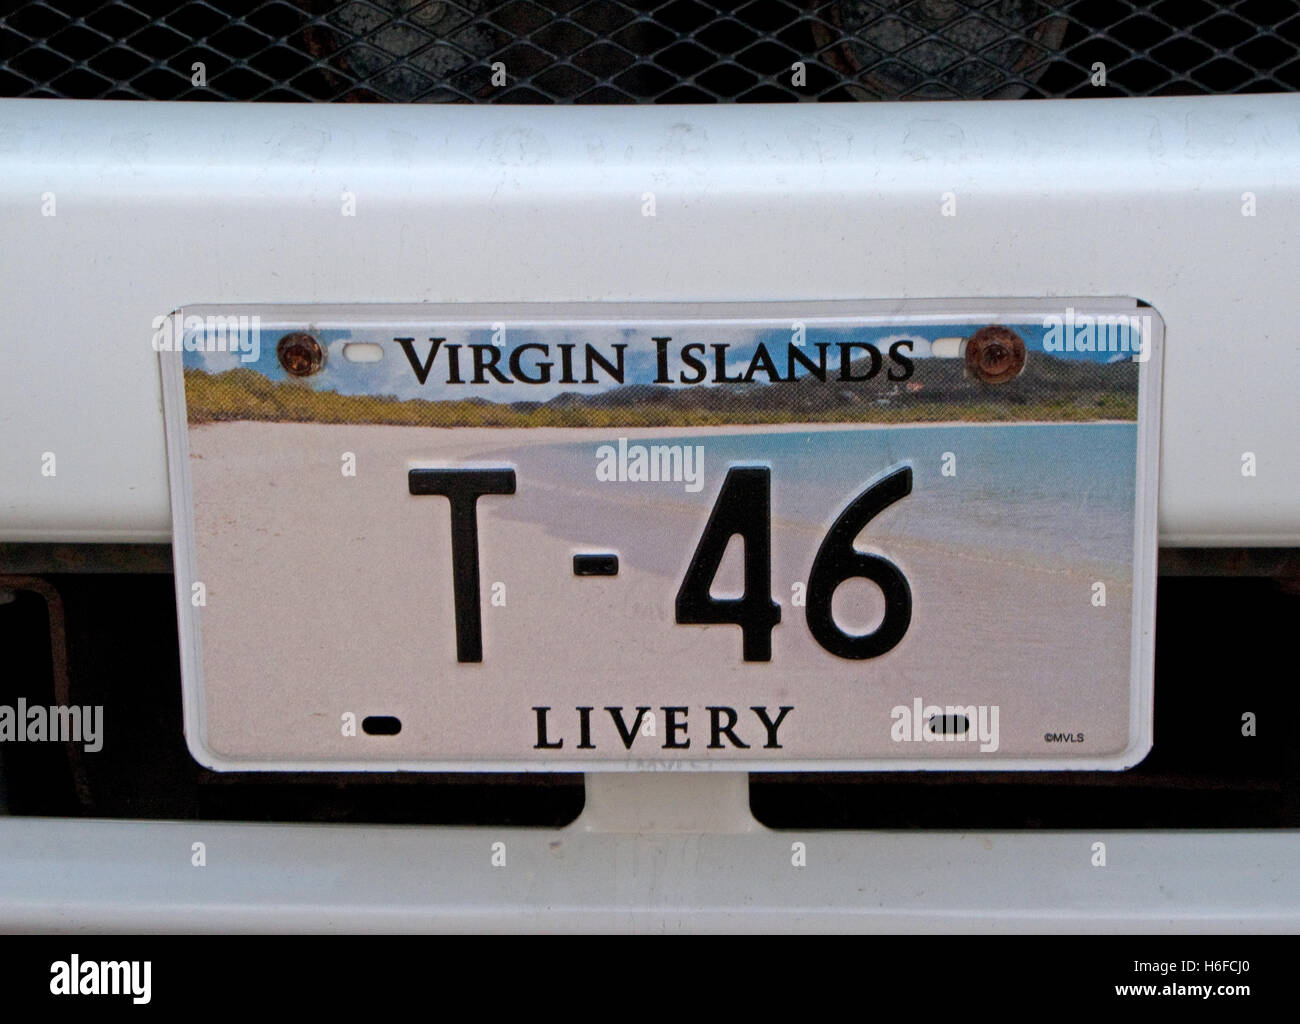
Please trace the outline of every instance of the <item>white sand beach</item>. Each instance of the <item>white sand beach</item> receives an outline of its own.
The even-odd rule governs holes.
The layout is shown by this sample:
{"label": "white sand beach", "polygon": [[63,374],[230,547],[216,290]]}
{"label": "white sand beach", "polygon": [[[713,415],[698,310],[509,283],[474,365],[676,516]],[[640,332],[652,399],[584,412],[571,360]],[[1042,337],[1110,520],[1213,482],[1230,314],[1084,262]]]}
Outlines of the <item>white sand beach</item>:
{"label": "white sand beach", "polygon": [[[202,617],[208,746],[223,756],[332,761],[377,757],[392,761],[660,758],[772,760],[751,706],[794,706],[781,730],[782,759],[972,757],[972,743],[899,744],[890,740],[890,708],[921,698],[927,704],[1000,705],[1000,756],[1102,756],[1128,745],[1131,580],[1121,573],[1107,579],[1107,607],[1092,607],[1093,572],[1071,560],[1033,552],[1018,556],[909,535],[905,502],[886,511],[864,535],[903,570],[912,588],[913,618],[904,640],[884,657],[847,662],[819,648],[792,599],[792,584],[806,581],[814,554],[838,508],[828,506],[822,522],[786,515],[774,497],[772,590],[783,609],[769,663],[743,663],[739,627],[676,625],[673,601],[722,479],[716,466],[700,493],[638,485],[582,490],[549,476],[525,453],[533,446],[699,435],[699,429],[432,429],[412,427],[232,422],[190,427],[197,565],[208,594]],[[484,660],[480,665],[455,661],[448,501],[408,494],[407,473],[412,464],[498,465],[504,453],[517,454],[518,493],[479,499],[478,517]],[[603,708],[622,705],[630,722],[637,706],[688,706],[687,750],[665,750],[661,709],[656,737],[640,736],[627,753]],[[708,751],[708,706],[732,706],[743,714],[736,731],[750,748]],[[339,723],[344,712],[400,717],[399,736],[344,738]],[[577,578],[570,562],[576,551],[617,551],[622,563],[616,577]],[[836,610],[862,627],[871,619],[875,588],[845,586]],[[536,706],[547,706],[561,750],[536,752]],[[594,750],[578,750],[577,706],[591,706]],[[1044,744],[1044,732],[1085,732],[1087,744],[1066,750]],[[846,430],[845,423],[725,429],[738,432]],[[356,456],[356,477],[340,472],[345,451]],[[505,607],[491,605],[492,584],[504,583]]]}

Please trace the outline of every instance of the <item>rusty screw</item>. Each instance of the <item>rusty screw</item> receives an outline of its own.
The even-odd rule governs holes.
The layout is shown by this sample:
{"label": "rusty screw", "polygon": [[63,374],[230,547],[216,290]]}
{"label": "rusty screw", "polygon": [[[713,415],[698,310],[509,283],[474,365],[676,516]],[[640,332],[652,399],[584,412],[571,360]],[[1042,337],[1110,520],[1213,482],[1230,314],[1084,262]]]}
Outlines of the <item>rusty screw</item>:
{"label": "rusty screw", "polygon": [[277,344],[277,356],[281,365],[290,376],[301,377],[309,376],[321,370],[324,360],[324,351],[313,336],[303,333],[294,333],[282,337]]}
{"label": "rusty screw", "polygon": [[991,384],[1002,384],[1018,376],[1024,368],[1027,356],[1025,343],[1017,333],[1002,325],[989,325],[979,329],[968,339],[965,348],[965,366],[969,373],[980,381]]}

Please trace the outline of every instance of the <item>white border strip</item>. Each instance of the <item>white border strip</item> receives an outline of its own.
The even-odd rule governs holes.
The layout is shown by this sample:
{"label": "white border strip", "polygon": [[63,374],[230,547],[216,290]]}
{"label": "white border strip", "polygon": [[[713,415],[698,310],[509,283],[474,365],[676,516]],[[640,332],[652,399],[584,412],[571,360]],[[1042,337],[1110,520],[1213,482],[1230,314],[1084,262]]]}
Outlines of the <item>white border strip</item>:
{"label": "white border strip", "polygon": [[[171,535],[163,424],[150,322],[182,302],[306,303],[840,299],[870,296],[1138,295],[1159,309],[1174,341],[1165,355],[1160,514],[1162,544],[1300,545],[1300,432],[1295,431],[1300,349],[1295,342],[1294,241],[1300,234],[1300,94],[1050,101],[526,108],[488,105],[208,104],[111,101],[0,99],[0,205],[8,211],[0,254],[0,539],[8,541],[168,541]],[[58,453],[58,478],[40,475],[41,452]],[[357,217],[340,215],[341,190],[357,195]],[[1256,452],[1259,475],[1242,478],[1241,455]],[[657,217],[640,216],[646,189],[657,193]],[[58,216],[42,217],[40,195],[56,193]],[[943,193],[957,195],[958,216],[940,215]],[[1257,216],[1243,216],[1244,194],[1255,196]]]}
{"label": "white border strip", "polygon": [[[1293,883],[1300,854],[1300,831],[891,832],[759,831],[743,835],[587,833],[580,830],[261,825],[0,818],[0,931],[118,932],[651,932],[1112,933],[1259,933],[1300,931],[1300,888]],[[506,871],[489,865],[488,842],[505,842],[510,857]],[[198,836],[207,844],[209,864],[201,871],[190,865],[190,845]],[[802,872],[790,867],[791,842],[806,842],[810,867]],[[1092,867],[1092,843],[1106,843],[1108,867]]]}

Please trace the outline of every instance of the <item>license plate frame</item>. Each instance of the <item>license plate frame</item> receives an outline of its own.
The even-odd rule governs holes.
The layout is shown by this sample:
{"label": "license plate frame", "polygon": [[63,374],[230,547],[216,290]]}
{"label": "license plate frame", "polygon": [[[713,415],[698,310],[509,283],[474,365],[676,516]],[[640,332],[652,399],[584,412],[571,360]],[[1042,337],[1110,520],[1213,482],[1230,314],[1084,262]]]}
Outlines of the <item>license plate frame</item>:
{"label": "license plate frame", "polygon": [[[214,770],[321,771],[578,771],[674,769],[693,770],[1081,770],[1126,769],[1141,760],[1150,749],[1153,657],[1160,385],[1164,327],[1156,310],[1127,298],[1093,298],[1065,299],[919,300],[884,300],[759,303],[626,303],[379,306],[375,305],[329,306],[198,306],[181,308],[156,327],[154,342],[160,356],[173,513],[174,552],[181,647],[184,716],[187,740],[196,759]],[[232,751],[213,739],[209,726],[214,707],[227,707],[235,698],[223,691],[211,692],[206,671],[203,620],[212,618],[209,604],[199,602],[195,584],[202,586],[208,599],[205,577],[213,579],[213,566],[199,563],[200,535],[194,501],[196,464],[191,447],[192,436],[186,413],[193,395],[187,395],[184,367],[191,353],[185,353],[183,344],[169,344],[168,338],[181,339],[188,317],[207,323],[209,317],[259,317],[271,341],[296,332],[314,337],[345,329],[361,339],[377,332],[397,337],[432,338],[439,332],[450,338],[453,331],[491,331],[498,326],[506,326],[506,335],[521,329],[539,337],[574,329],[598,332],[640,332],[647,337],[678,337],[685,328],[739,331],[765,330],[801,324],[806,332],[805,341],[845,324],[866,330],[920,336],[921,328],[983,324],[1025,324],[1056,317],[1073,325],[1079,316],[1146,316],[1149,324],[1141,357],[1137,358],[1136,412],[1132,485],[1132,535],[1126,694],[1124,707],[1111,706],[1098,716],[1110,726],[1122,719],[1126,729],[1123,747],[1099,754],[1071,749],[1088,729],[1068,729],[1068,723],[1086,710],[1087,701],[1060,708],[1061,727],[1055,731],[1043,718],[1044,738],[1054,731],[1060,736],[1039,755],[1016,747],[977,752],[962,742],[909,742],[883,748],[892,751],[886,756],[826,756],[824,751],[812,756],[761,753],[755,740],[762,737],[783,704],[780,696],[769,696],[781,688],[773,685],[754,704],[767,710],[768,718],[749,723],[748,750],[725,741],[721,750],[712,750],[702,741],[720,738],[716,726],[727,723],[725,714],[715,718],[709,708],[730,707],[739,712],[747,710],[735,701],[721,705],[706,694],[690,701],[669,686],[643,698],[601,700],[601,686],[591,685],[589,697],[571,707],[565,721],[550,716],[564,709],[542,688],[530,696],[520,693],[514,713],[536,715],[536,708],[548,707],[545,727],[539,718],[535,725],[537,741],[553,742],[557,734],[569,748],[518,749],[517,739],[511,749],[483,750],[476,756],[461,745],[453,756],[441,756],[431,750],[421,750],[417,756],[393,756],[391,747],[383,748],[384,735],[364,733],[359,725],[379,708],[367,705],[364,686],[355,686],[347,709],[332,694],[330,710],[323,710],[326,700],[311,713],[317,718],[338,714],[339,745],[324,756],[289,743],[278,747],[264,735],[252,748],[245,746]],[[1006,701],[983,703],[954,696],[951,702],[943,698],[944,681],[936,678],[932,691],[916,693],[912,699],[920,704],[913,715],[881,722],[878,713],[872,721],[872,750],[879,749],[878,730],[901,728],[909,716],[908,729],[927,726],[933,735],[934,716],[926,715],[933,708],[1000,708]],[[711,644],[737,656],[736,625],[695,625],[669,621],[662,624],[669,632],[700,629],[711,635]],[[798,608],[791,606],[790,589],[773,591],[785,617],[776,629],[806,631]],[[499,730],[507,712],[499,696],[487,699],[478,720],[487,734]],[[681,725],[682,717],[669,716],[670,708],[687,706],[686,730],[667,734],[692,739],[692,747],[664,749],[665,731]],[[662,710],[655,737],[648,737],[635,726],[643,719],[634,716],[642,705]],[[276,595],[267,593],[271,582],[264,575],[252,589],[254,601],[263,600],[268,608],[278,608]],[[702,519],[689,537],[682,538],[681,564],[690,559],[705,524]],[[596,739],[596,752],[574,756],[575,745],[589,740],[588,732],[597,728],[613,734]],[[716,475],[703,488],[705,508],[712,508],[720,487]],[[489,689],[494,678],[489,664],[467,662]],[[268,676],[293,672],[293,660],[282,653]],[[322,632],[338,626],[337,620],[307,615],[307,621]],[[448,468],[447,458],[433,458],[428,465],[406,465],[405,470]],[[890,361],[887,351],[881,353],[883,365],[876,376],[883,378],[902,365]],[[608,426],[609,442],[615,442],[633,427]],[[232,525],[235,530],[250,528],[257,515],[255,510]],[[484,466],[482,458],[460,455],[455,461],[462,466]],[[414,375],[426,348],[420,345],[415,356],[405,354]],[[244,353],[235,354],[236,361],[263,363],[271,346],[264,343],[257,360],[243,360]],[[348,725],[340,716],[354,714],[354,736],[341,735]],[[606,555],[608,543],[573,554]],[[240,692],[244,698],[261,699],[247,681]],[[683,436],[702,435],[702,426],[682,427]],[[828,519],[820,526],[824,532],[840,505],[826,508]],[[571,628],[575,637],[582,635],[583,623],[575,618]],[[967,720],[965,732],[979,732],[980,722]],[[437,530],[445,531],[445,510],[439,509]],[[737,372],[725,364],[730,351],[723,353],[722,374]],[[677,577],[666,585],[669,599],[677,588]],[[398,716],[407,732],[413,719],[405,714]],[[219,587],[224,601],[234,593],[229,586]],[[847,430],[866,430],[855,421],[848,421]],[[579,707],[591,707],[586,720],[580,718]],[[464,432],[486,429],[466,426],[450,428]],[[330,351],[328,366],[337,365],[337,353]],[[428,512],[428,532],[435,530],[432,512]],[[810,704],[815,719],[819,713],[814,695]],[[625,746],[629,724],[634,737],[630,746]],[[912,706],[900,698],[893,710]],[[265,715],[275,702],[269,702],[257,712]],[[606,708],[620,707],[618,721]],[[384,354],[397,363],[396,348]],[[909,429],[901,423],[893,423],[894,432]],[[845,486],[844,497],[861,490]],[[219,642],[227,649],[234,643],[227,637]],[[559,732],[542,734],[552,723]],[[481,595],[483,606],[490,599],[486,589]],[[509,351],[512,355],[520,343],[515,340]],[[436,504],[445,507],[451,503],[439,498]],[[364,618],[355,627],[365,630]],[[211,471],[200,466],[200,476]],[[703,437],[721,437],[704,431]],[[576,571],[569,584],[582,575]],[[496,379],[485,372],[489,384]],[[636,483],[625,479],[614,484]],[[409,495],[417,493],[413,482]],[[480,619],[487,614],[480,606]]]}

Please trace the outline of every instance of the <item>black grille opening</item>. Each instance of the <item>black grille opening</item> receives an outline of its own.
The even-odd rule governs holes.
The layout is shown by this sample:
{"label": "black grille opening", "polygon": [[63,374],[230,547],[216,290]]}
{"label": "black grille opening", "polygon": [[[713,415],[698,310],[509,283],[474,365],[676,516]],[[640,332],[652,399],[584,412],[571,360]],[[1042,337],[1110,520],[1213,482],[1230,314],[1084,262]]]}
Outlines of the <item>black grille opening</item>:
{"label": "black grille opening", "polygon": [[81,0],[33,0],[0,16],[0,95],[14,97],[353,102],[678,103],[1143,96],[1293,91],[1300,80],[1300,6],[1276,0],[1247,0],[1218,4],[1197,0],[1040,2],[1036,0],[752,0],[731,10],[695,0],[631,3],[610,0],[343,0],[198,0],[180,5],[140,0],[88,4]]}
{"label": "black grille opening", "polygon": [[[174,587],[167,547],[125,549],[116,566],[110,549],[59,546],[54,573],[49,551],[0,544],[0,652],[0,705],[65,703],[104,706],[103,750],[78,753],[78,744],[0,742],[0,814],[227,821],[323,822],[563,827],[576,819],[586,800],[582,776],[577,774],[215,773],[194,762],[183,739]],[[1154,749],[1142,764],[1127,772],[997,772],[771,773],[750,775],[751,808],[771,828],[829,829],[1291,828],[1300,827],[1300,735],[1292,726],[1289,643],[1300,614],[1300,551],[1162,552],[1157,598]],[[1256,736],[1242,735],[1244,713],[1256,717]]]}

